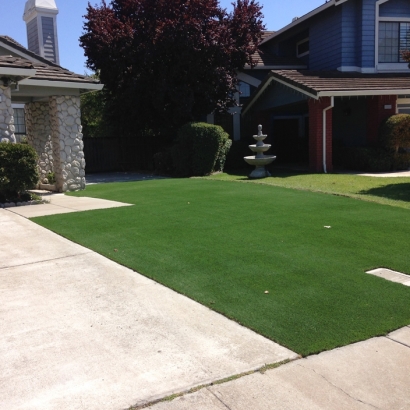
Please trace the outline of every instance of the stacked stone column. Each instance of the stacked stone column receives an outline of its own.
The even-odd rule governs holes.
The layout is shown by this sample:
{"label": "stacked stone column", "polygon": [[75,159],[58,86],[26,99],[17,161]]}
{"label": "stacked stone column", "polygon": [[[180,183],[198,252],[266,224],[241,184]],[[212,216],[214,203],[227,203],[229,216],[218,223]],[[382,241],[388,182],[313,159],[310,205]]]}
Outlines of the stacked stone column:
{"label": "stacked stone column", "polygon": [[51,134],[51,139],[53,146],[54,169],[56,180],[56,186],[59,191],[73,191],[85,188],[85,162],[83,148],[83,137],[81,123],[80,98],[75,96],[54,96],[49,99]]}
{"label": "stacked stone column", "polygon": [[0,80],[0,100],[1,98],[0,107],[0,142],[7,142],[16,143],[16,139],[14,134],[15,130],[14,123],[14,114],[13,109],[11,105],[11,91],[9,87],[3,86]]}
{"label": "stacked stone column", "polygon": [[49,109],[49,102],[33,102],[25,105],[26,129],[28,142],[36,150],[38,157],[38,165],[41,183],[46,183],[45,179],[50,172],[54,172],[53,149],[52,151],[51,133]]}

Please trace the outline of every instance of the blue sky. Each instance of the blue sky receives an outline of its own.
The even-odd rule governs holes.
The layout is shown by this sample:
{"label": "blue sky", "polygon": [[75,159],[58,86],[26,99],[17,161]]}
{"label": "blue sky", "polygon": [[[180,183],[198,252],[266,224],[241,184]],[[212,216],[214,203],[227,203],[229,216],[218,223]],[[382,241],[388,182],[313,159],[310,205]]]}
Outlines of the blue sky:
{"label": "blue sky", "polygon": [[[89,0],[55,0],[59,9],[58,22],[58,31],[60,54],[60,64],[64,67],[77,73],[82,74],[88,71],[85,67],[85,59],[82,48],[79,45],[78,40],[82,33],[83,17]],[[265,16],[264,20],[267,30],[277,30],[290,23],[293,17],[299,17],[314,9],[325,3],[325,0],[260,0],[259,2],[263,7],[263,12]],[[0,30],[0,34],[8,35],[16,40],[26,47],[27,43],[25,24],[22,17],[26,0],[0,0],[1,10],[2,16],[7,16],[7,18],[3,17]],[[230,9],[232,0],[220,0],[220,4],[225,8]],[[101,4],[100,0],[90,0],[91,5]]]}

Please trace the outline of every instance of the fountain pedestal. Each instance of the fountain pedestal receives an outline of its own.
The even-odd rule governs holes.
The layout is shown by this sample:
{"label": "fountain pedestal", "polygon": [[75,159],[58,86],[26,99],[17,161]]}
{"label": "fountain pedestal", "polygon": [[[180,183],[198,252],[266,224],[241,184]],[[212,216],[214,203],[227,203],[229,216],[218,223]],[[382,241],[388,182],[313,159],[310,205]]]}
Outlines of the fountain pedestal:
{"label": "fountain pedestal", "polygon": [[258,125],[258,135],[254,135],[253,138],[258,142],[254,145],[249,145],[249,148],[257,155],[251,156],[247,156],[243,158],[248,164],[256,166],[255,168],[249,176],[249,178],[264,178],[271,175],[265,168],[265,166],[273,162],[276,158],[276,156],[270,155],[264,155],[264,153],[270,149],[271,145],[269,144],[264,144],[263,141],[267,136],[262,134],[262,125]]}

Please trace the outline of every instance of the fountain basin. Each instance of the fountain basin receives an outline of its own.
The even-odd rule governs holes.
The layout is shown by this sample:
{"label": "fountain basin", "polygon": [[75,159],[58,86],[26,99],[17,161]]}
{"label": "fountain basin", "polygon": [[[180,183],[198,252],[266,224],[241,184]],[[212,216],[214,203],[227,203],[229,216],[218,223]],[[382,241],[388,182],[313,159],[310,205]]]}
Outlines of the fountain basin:
{"label": "fountain basin", "polygon": [[261,146],[255,145],[249,145],[249,148],[254,152],[265,152],[270,149],[271,145],[267,144],[265,144]]}
{"label": "fountain basin", "polygon": [[266,165],[268,165],[273,162],[276,158],[276,156],[265,156],[258,158],[254,156],[248,156],[243,159],[249,164],[255,166],[255,168],[251,173],[248,178],[254,178],[254,179],[267,177],[272,175],[265,168]]}

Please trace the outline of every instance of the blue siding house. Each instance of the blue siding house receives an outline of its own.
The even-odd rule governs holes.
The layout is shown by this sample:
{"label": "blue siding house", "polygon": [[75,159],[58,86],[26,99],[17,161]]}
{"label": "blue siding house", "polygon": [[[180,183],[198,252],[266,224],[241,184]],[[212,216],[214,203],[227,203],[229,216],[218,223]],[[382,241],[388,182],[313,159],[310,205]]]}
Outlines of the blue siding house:
{"label": "blue siding house", "polygon": [[[241,112],[242,125],[252,119],[254,128],[257,121],[262,123],[269,136],[276,154],[286,156],[286,149],[290,148],[293,156],[298,151],[299,159],[309,163],[311,169],[318,172],[331,170],[333,166],[332,156],[334,144],[349,146],[370,146],[376,143],[379,126],[388,116],[401,112],[410,113],[410,70],[408,64],[401,59],[401,50],[410,49],[410,0],[329,0],[321,6],[300,18],[296,18],[287,26],[275,32],[266,33],[260,45],[256,58],[259,64],[254,68],[247,67],[239,75],[242,90],[248,90],[241,97],[244,103]],[[238,119],[234,132],[235,140],[239,138]]]}

